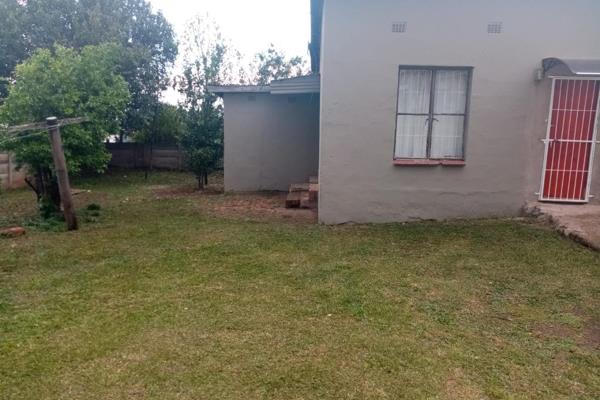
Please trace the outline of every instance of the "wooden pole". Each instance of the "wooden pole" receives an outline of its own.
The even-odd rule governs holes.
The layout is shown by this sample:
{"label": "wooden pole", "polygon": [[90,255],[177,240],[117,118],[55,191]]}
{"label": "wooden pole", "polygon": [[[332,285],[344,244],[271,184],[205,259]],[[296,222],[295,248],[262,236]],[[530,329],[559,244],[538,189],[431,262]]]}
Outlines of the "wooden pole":
{"label": "wooden pole", "polygon": [[74,205],[69,180],[68,171],[64,154],[58,121],[56,117],[50,117],[46,120],[52,148],[53,159],[59,187],[60,195],[68,230],[73,231],[78,229],[78,223],[74,208]]}

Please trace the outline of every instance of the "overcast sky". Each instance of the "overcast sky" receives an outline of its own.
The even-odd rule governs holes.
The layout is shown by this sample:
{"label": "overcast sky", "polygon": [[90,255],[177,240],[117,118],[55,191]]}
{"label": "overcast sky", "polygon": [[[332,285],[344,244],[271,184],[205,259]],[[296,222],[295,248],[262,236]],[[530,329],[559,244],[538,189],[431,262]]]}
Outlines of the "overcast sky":
{"label": "overcast sky", "polygon": [[[165,16],[172,24],[178,36],[182,36],[186,22],[195,15],[204,15],[209,14],[220,26],[224,35],[231,40],[233,44],[241,53],[250,58],[256,53],[265,49],[272,43],[278,48],[282,50],[289,56],[301,55],[308,60],[308,44],[310,40],[310,0],[149,0],[156,10],[161,10]],[[176,102],[176,97],[172,92],[165,96],[165,101]]]}

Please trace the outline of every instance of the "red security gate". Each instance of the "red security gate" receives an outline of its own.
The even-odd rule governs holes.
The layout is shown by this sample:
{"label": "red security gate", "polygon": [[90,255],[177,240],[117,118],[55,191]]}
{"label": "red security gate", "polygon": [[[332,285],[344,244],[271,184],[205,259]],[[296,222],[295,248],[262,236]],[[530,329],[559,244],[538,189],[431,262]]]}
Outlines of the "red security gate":
{"label": "red security gate", "polygon": [[545,142],[546,148],[540,200],[545,201],[568,202],[585,202],[589,201],[591,177],[596,136],[596,129],[600,88],[600,82],[595,80],[575,79],[554,79],[550,112],[548,132]]}

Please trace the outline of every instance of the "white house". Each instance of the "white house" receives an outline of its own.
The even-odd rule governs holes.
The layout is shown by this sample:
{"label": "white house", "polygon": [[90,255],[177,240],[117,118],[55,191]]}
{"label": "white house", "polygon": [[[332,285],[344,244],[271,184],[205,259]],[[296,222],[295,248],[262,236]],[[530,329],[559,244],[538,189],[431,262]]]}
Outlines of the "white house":
{"label": "white house", "polygon": [[212,88],[223,96],[225,104],[225,184],[228,191],[283,190],[292,183],[305,182],[312,174],[320,177],[319,218],[323,223],[377,222],[518,215],[525,203],[536,200],[579,204],[593,201],[593,194],[600,189],[600,163],[595,163],[600,82],[600,2],[596,0],[493,1],[347,0],[312,0],[313,16],[312,60],[313,76],[275,82],[268,86],[229,86]]}

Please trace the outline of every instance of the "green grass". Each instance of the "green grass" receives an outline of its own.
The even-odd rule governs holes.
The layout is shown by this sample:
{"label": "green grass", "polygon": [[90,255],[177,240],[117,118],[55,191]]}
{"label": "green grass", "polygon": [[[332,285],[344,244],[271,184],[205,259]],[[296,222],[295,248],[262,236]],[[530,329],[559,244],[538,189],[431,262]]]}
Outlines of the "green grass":
{"label": "green grass", "polygon": [[[36,225],[33,195],[25,190],[0,194],[0,225],[29,222],[27,237],[0,240],[0,399],[600,399],[600,256],[535,223],[502,220],[328,227],[276,216],[222,212],[219,206],[238,196],[189,194],[195,180],[184,174],[154,173],[147,182],[141,174],[131,172],[76,182],[76,187],[92,190],[76,197],[83,223],[81,232],[69,233]],[[101,205],[101,210],[84,211],[90,203]],[[159,195],[173,185],[174,195]]]}

